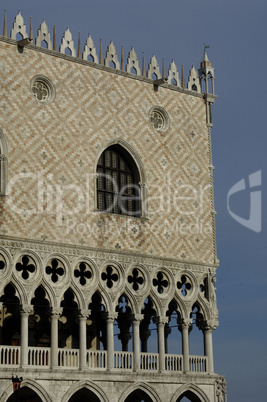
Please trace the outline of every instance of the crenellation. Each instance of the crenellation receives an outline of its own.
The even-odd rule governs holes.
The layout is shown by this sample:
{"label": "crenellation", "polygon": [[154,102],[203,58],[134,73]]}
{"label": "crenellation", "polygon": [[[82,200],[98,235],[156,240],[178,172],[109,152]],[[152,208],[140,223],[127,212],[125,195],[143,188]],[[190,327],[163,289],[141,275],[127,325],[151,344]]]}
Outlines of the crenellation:
{"label": "crenellation", "polygon": [[120,69],[120,64],[114,43],[113,44],[112,38],[107,48],[106,55],[106,57],[104,61],[104,65],[107,67],[112,67],[118,70]]}
{"label": "crenellation", "polygon": [[[83,52],[81,55],[80,40],[80,32],[78,36],[77,52],[72,35],[68,27],[62,37],[59,49],[59,53],[66,54],[66,50],[68,49],[72,57],[80,59],[86,60],[90,57],[89,61],[101,65],[113,68],[117,70],[125,71],[123,59],[123,47],[121,47],[121,57],[122,63],[119,62],[118,55],[112,39],[107,48],[105,60],[103,59],[102,48],[102,41],[100,38],[100,48],[98,57],[94,42],[90,33],[85,43]],[[149,62],[147,72],[145,66],[144,52],[142,59],[142,72],[140,67],[136,52],[133,45],[127,57],[126,72],[132,73],[138,77],[147,77],[150,79],[165,77],[164,58],[162,65],[162,70],[160,73],[160,67],[154,54]],[[44,19],[38,29],[35,41],[36,46],[41,47],[44,41],[47,49],[57,52],[56,35],[56,29],[54,24],[53,31],[53,40],[51,39],[48,27]],[[28,36],[25,23],[20,10],[14,21],[12,31],[11,29],[10,38],[16,40],[18,34],[24,39],[28,38],[32,39],[32,21],[30,18],[30,37]],[[183,65],[182,68],[182,82],[180,82],[179,75],[176,65],[172,59],[168,72],[167,81],[169,85],[180,88],[185,88],[183,72]],[[194,91],[201,93],[201,84],[200,80],[203,74],[202,70],[200,70],[199,77],[194,67],[190,71],[187,86],[187,90]],[[208,66],[209,60],[206,65],[209,67],[208,74],[212,81],[212,92],[214,95],[214,76],[212,67]],[[4,17],[3,37],[7,37],[7,33],[6,10]],[[204,64],[202,63],[202,69]]]}
{"label": "crenellation", "polygon": [[19,11],[18,15],[15,17],[12,30],[11,29],[10,38],[13,39],[17,40],[17,34],[20,34],[21,38],[24,39],[28,38],[28,35],[26,31],[26,26],[23,18],[20,11]]}
{"label": "crenellation", "polygon": [[40,26],[39,25],[37,36],[35,40],[35,45],[41,47],[43,41],[46,43],[47,47],[47,49],[52,50],[53,47],[51,38],[50,37],[50,33],[48,29],[48,27],[44,18],[44,20]]}
{"label": "crenellation", "polygon": [[62,53],[66,53],[66,49],[69,49],[71,56],[76,57],[76,50],[74,46],[74,43],[71,32],[70,33],[69,26],[66,31],[64,33],[62,37],[62,39],[59,51]]}

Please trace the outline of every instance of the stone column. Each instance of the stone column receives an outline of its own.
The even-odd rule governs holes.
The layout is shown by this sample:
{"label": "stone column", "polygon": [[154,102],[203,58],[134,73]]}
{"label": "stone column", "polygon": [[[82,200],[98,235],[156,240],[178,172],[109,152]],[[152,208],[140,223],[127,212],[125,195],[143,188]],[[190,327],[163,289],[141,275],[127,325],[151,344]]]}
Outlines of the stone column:
{"label": "stone column", "polygon": [[214,96],[215,92],[214,83],[214,78],[212,75],[211,79],[212,85],[212,93]]}
{"label": "stone column", "polygon": [[22,305],[20,310],[21,324],[21,367],[24,367],[28,365],[28,321],[29,315],[32,311],[33,310],[33,306],[29,305]]}
{"label": "stone column", "polygon": [[183,370],[186,374],[189,370],[189,332],[190,328],[192,325],[192,320],[190,319],[178,319],[178,324],[180,332],[181,330],[182,336],[182,343],[183,363]]}
{"label": "stone column", "polygon": [[86,321],[91,312],[90,310],[80,310],[79,319],[79,368],[83,370],[86,366],[86,354],[87,346],[86,339],[87,341],[86,330]]}
{"label": "stone column", "polygon": [[169,321],[168,317],[156,317],[154,321],[157,325],[158,335],[158,343],[159,363],[159,371],[162,372],[165,370],[165,334],[164,327],[165,329],[165,324],[169,322]]}
{"label": "stone column", "polygon": [[62,314],[63,308],[59,307],[57,308],[52,308],[51,315],[51,360],[50,365],[51,363],[51,368],[56,368],[58,365],[58,322],[59,318]]}
{"label": "stone column", "polygon": [[150,337],[151,333],[151,331],[149,330],[142,330],[140,335],[141,339],[141,343],[142,351],[143,353],[147,353],[148,348],[147,347],[148,338]]}
{"label": "stone column", "polygon": [[107,369],[110,370],[114,368],[114,333],[113,326],[114,322],[118,315],[117,313],[109,313],[108,311],[106,320],[107,326]]}
{"label": "stone column", "polygon": [[207,358],[208,363],[207,366],[207,370],[209,373],[213,373],[214,371],[213,351],[212,333],[215,328],[216,330],[217,324],[211,321],[207,321],[203,323],[202,332],[203,330],[204,340],[204,353]]}
{"label": "stone column", "polygon": [[133,351],[134,357],[133,355],[134,364],[133,362],[134,371],[136,371],[140,369],[140,323],[142,320],[144,316],[141,314],[135,314],[133,318]]}
{"label": "stone column", "polygon": [[164,329],[165,337],[165,354],[169,353],[168,352],[168,338],[171,333],[172,330],[171,329],[169,326],[169,322],[167,325],[166,324]]}

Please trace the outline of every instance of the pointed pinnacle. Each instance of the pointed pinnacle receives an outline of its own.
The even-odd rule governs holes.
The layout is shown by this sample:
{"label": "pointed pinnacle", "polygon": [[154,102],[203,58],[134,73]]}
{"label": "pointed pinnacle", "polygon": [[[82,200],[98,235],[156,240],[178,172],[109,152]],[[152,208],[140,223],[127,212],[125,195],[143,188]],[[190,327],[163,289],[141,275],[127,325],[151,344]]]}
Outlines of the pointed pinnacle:
{"label": "pointed pinnacle", "polygon": [[99,63],[102,64],[103,64],[103,59],[102,44],[102,39],[100,39],[100,54]]}
{"label": "pointed pinnacle", "polygon": [[145,60],[144,53],[143,51],[142,64],[142,76],[146,77],[145,76]]}
{"label": "pointed pinnacle", "polygon": [[4,18],[4,23],[3,32],[3,36],[5,36],[6,38],[7,34],[7,24],[6,15],[6,11],[5,9]]}
{"label": "pointed pinnacle", "polygon": [[121,45],[121,70],[124,71],[125,71],[124,68],[124,60],[123,49],[123,45]]}
{"label": "pointed pinnacle", "polygon": [[53,50],[56,51],[57,50],[56,45],[56,29],[54,24],[53,31]]}
{"label": "pointed pinnacle", "polygon": [[81,58],[81,52],[80,37],[80,33],[79,31],[78,38],[78,56],[76,57]]}

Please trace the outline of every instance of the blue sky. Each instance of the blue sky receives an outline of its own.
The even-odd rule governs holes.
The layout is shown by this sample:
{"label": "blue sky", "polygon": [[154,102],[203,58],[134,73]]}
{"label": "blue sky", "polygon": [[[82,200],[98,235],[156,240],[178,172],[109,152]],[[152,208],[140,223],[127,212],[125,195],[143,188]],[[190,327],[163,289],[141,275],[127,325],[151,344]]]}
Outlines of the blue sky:
{"label": "blue sky", "polygon": [[[220,266],[217,275],[217,291],[220,325],[214,334],[215,371],[226,376],[228,387],[228,402],[249,402],[266,399],[266,362],[267,358],[266,331],[267,278],[266,273],[266,216],[264,182],[267,169],[266,154],[266,76],[267,54],[265,45],[267,29],[266,19],[267,3],[263,0],[134,0],[29,0],[2,0],[0,11],[0,30],[2,30],[4,8],[7,8],[8,31],[10,31],[15,16],[20,8],[28,27],[29,17],[33,17],[34,36],[44,16],[51,32],[55,23],[58,47],[63,33],[68,25],[77,44],[78,31],[81,32],[82,46],[90,31],[98,50],[101,37],[104,51],[112,38],[119,54],[123,44],[125,57],[133,44],[140,60],[144,51],[147,65],[154,52],[161,66],[163,56],[167,68],[174,57],[177,66],[184,65],[186,77],[193,63],[198,67],[203,55],[203,43],[209,44],[208,54],[215,71],[215,91],[218,96],[213,109],[214,126],[212,132],[215,196],[218,255]],[[260,170],[262,174],[262,186],[257,189],[262,191],[262,228],[259,234],[241,225],[229,215],[226,202],[228,192],[233,185],[244,178],[247,187],[249,175]],[[248,219],[250,211],[250,190],[244,190],[231,198],[230,208],[238,215]]]}

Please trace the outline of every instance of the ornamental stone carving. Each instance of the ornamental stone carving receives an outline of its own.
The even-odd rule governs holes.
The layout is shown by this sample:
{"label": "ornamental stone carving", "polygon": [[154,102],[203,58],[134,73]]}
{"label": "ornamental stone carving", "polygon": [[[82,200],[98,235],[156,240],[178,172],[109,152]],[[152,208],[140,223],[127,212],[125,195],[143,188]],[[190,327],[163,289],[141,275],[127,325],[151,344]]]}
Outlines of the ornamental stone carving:
{"label": "ornamental stone carving", "polygon": [[52,50],[52,42],[50,37],[50,33],[48,29],[48,27],[45,21],[46,20],[44,20],[39,27],[38,30],[37,36],[35,42],[36,46],[40,46],[40,48],[43,41],[46,42],[48,50]]}
{"label": "ornamental stone carving", "polygon": [[16,16],[14,21],[12,30],[10,35],[11,39],[15,39],[16,41],[16,37],[18,33],[21,34],[21,35],[23,39],[28,38],[28,35],[26,31],[26,25],[24,24],[24,20],[22,16],[20,10],[17,16]]}

